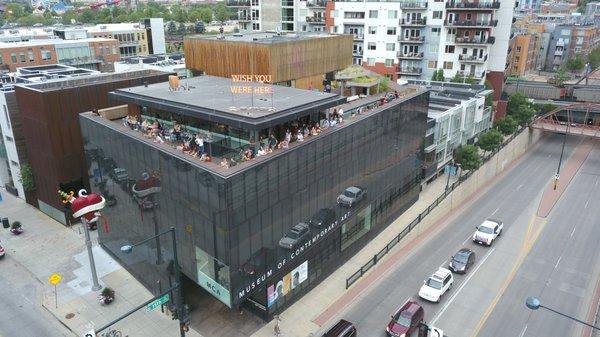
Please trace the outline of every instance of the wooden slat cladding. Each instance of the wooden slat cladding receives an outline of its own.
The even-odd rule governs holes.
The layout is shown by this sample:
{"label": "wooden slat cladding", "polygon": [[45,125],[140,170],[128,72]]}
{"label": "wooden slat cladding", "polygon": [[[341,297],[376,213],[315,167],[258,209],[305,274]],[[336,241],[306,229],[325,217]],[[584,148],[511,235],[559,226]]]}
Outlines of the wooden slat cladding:
{"label": "wooden slat cladding", "polygon": [[213,40],[198,38],[185,38],[184,47],[186,58],[186,67],[190,69],[201,70],[210,75],[225,77],[229,77],[233,74],[259,74],[272,75],[274,83],[320,75],[342,69],[352,64],[352,35],[333,35],[325,37],[273,43],[269,44],[264,43],[241,42],[222,40]]}

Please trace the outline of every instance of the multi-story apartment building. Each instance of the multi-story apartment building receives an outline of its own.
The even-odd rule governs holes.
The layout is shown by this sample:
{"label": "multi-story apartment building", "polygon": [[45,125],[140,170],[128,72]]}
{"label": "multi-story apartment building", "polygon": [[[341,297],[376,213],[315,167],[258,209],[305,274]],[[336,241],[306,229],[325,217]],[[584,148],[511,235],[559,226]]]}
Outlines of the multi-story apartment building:
{"label": "multi-story apartment building", "polygon": [[118,40],[120,53],[122,56],[149,55],[148,39],[147,32],[143,25],[136,23],[122,23],[120,24],[103,24],[87,28],[88,34],[94,37],[112,38]]}
{"label": "multi-story apartment building", "polygon": [[546,70],[555,71],[568,60],[578,56],[585,59],[591,50],[595,48],[599,44],[598,35],[598,28],[594,23],[582,22],[583,23],[565,24],[558,24],[553,28],[547,51],[545,66]]}
{"label": "multi-story apartment building", "polygon": [[541,46],[542,38],[540,33],[529,33],[526,31],[521,31],[516,34],[514,45],[512,48],[511,59],[511,66],[509,70],[509,75],[520,76],[524,75],[529,72],[536,71],[540,63],[539,59],[541,55]]}

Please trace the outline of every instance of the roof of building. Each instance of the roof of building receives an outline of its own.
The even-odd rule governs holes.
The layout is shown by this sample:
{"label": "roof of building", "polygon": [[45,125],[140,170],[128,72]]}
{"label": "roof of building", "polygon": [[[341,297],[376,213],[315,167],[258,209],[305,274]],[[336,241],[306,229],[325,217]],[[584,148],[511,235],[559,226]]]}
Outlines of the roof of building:
{"label": "roof of building", "polygon": [[[206,76],[201,76],[182,80],[178,90],[171,90],[169,83],[165,82],[142,86],[120,89],[109,94],[122,102],[132,103],[202,119],[250,129],[265,128],[265,124],[274,125],[293,116],[295,118],[307,110],[321,110],[338,104],[343,99],[338,95],[254,82],[235,82],[229,78]],[[232,88],[247,87],[251,93],[232,93]],[[272,91],[273,93],[260,93],[254,94],[255,90]]]}
{"label": "roof of building", "polygon": [[70,40],[54,39],[35,39],[26,41],[12,42],[0,42],[0,48],[30,47],[34,46],[47,45],[62,45],[83,44],[93,42],[111,42],[116,41],[115,39],[105,38],[87,38],[83,39]]}
{"label": "roof of building", "polygon": [[82,27],[89,32],[95,32],[124,31],[144,29],[143,25],[139,23],[116,23],[112,24],[99,24],[94,26],[90,26]]}
{"label": "roof of building", "polygon": [[340,34],[332,34],[320,32],[304,32],[288,33],[266,32],[262,32],[258,33],[240,33],[223,35],[222,39],[220,35],[195,35],[187,38],[191,39],[212,40],[236,42],[267,44],[281,43],[305,40],[324,38],[331,38],[338,37]]}
{"label": "roof of building", "polygon": [[58,64],[52,64],[50,65],[43,65],[18,68],[16,72],[13,73],[3,74],[0,80],[1,91],[5,92],[14,90],[14,85],[18,84],[22,84],[26,85],[34,83],[53,81],[61,81],[67,79],[72,79],[78,77],[100,74],[100,72],[92,70],[74,67]]}

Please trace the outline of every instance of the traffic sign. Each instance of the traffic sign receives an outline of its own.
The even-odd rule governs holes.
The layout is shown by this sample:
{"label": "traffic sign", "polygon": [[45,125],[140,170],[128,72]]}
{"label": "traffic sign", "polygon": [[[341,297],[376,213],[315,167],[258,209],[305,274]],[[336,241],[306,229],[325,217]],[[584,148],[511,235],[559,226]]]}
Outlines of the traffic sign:
{"label": "traffic sign", "polygon": [[169,294],[165,294],[165,295],[155,300],[147,305],[146,308],[147,312],[149,312],[155,309],[161,305],[169,301]]}
{"label": "traffic sign", "polygon": [[61,275],[55,273],[51,275],[48,280],[50,284],[55,285],[56,285],[61,281],[62,277]]}
{"label": "traffic sign", "polygon": [[83,337],[96,337],[96,334],[94,330],[93,329],[83,335]]}

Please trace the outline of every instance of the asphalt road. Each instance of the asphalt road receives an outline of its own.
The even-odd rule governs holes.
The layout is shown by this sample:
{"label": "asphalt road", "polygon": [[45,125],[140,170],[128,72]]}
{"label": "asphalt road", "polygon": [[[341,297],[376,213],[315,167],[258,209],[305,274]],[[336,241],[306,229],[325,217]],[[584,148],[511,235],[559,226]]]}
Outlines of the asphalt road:
{"label": "asphalt road", "polygon": [[67,336],[69,337],[76,336],[65,328],[53,317],[41,307],[41,298],[43,291],[41,283],[36,279],[22,266],[15,261],[10,255],[9,250],[3,260],[0,260],[0,337],[58,337]]}
{"label": "asphalt road", "polygon": [[[356,302],[339,315],[357,324],[359,333],[366,333],[370,336],[385,336],[385,329],[391,314],[410,297],[423,305],[425,312],[425,321],[444,330],[447,336],[468,336],[480,328],[483,336],[512,336],[519,337],[523,324],[505,333],[497,334],[503,323],[512,325],[511,317],[499,318],[501,309],[505,308],[505,314],[527,317],[522,313],[510,312],[513,307],[525,307],[519,293],[516,297],[516,302],[505,303],[496,299],[499,290],[505,288],[506,277],[514,273],[515,264],[526,245],[523,238],[529,234],[528,228],[532,227],[532,232],[543,234],[531,253],[518,271],[523,273],[534,282],[544,283],[551,268],[541,266],[546,272],[525,269],[530,260],[535,262],[536,250],[561,252],[554,241],[546,241],[548,231],[543,228],[568,226],[548,235],[556,240],[569,236],[572,227],[564,224],[565,219],[572,219],[573,215],[566,214],[549,219],[547,223],[538,224],[533,221],[542,192],[556,171],[563,136],[551,135],[541,140],[539,146],[529,153],[515,166],[491,186],[475,201],[445,224],[443,229],[416,247],[379,281],[362,294]],[[442,299],[440,304],[428,303],[418,297],[418,291],[423,281],[439,267],[447,265],[450,256],[463,246],[473,249],[477,255],[477,262],[466,275],[455,275],[454,286]],[[505,222],[503,234],[492,247],[482,247],[471,242],[470,238],[477,225],[487,218],[496,218]],[[571,136],[565,148],[565,156],[569,157],[579,140]],[[590,183],[576,181],[569,191],[579,197],[585,194],[571,191],[582,184],[588,187]],[[578,287],[573,283],[562,283],[555,272],[556,287]],[[577,211],[560,201],[559,207],[581,215],[581,210]],[[578,250],[590,249],[586,239]],[[600,171],[597,159],[591,170]],[[547,287],[544,294],[551,298],[551,288]],[[571,267],[565,254],[564,268]],[[539,319],[556,319],[541,314]],[[496,310],[489,309],[494,302],[498,303]],[[583,230],[574,234],[585,236],[587,232]],[[487,315],[489,320],[481,322],[481,318]],[[569,301],[566,296],[556,301]],[[508,285],[509,291],[513,288],[512,283]],[[521,289],[516,283],[514,288]],[[574,236],[573,241],[581,237]],[[496,321],[501,324],[493,326]]]}

